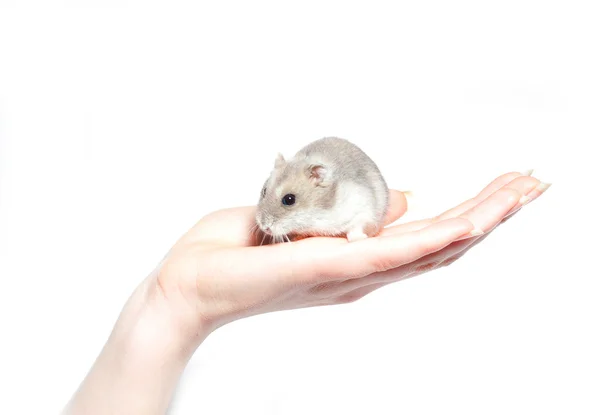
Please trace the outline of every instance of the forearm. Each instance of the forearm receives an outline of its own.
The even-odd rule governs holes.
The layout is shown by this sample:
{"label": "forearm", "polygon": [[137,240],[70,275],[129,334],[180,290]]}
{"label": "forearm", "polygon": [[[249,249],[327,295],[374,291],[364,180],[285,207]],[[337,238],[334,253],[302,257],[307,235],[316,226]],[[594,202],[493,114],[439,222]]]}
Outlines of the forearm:
{"label": "forearm", "polygon": [[148,292],[147,286],[142,285],[132,296],[123,310],[111,335],[90,371],[65,409],[64,415],[110,415],[114,414],[141,415],[158,415],[166,412],[181,374],[195,349],[205,336],[197,333],[191,342],[188,333],[184,333],[173,317],[171,310],[161,308],[161,304],[151,297],[156,295]]}

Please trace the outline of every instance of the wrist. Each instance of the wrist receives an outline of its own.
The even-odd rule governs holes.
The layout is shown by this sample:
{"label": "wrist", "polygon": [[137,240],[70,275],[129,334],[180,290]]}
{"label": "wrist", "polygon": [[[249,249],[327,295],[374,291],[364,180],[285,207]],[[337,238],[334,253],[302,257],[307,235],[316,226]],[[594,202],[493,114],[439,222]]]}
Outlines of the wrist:
{"label": "wrist", "polygon": [[69,405],[67,414],[96,414],[115,413],[142,414],[160,414],[165,413],[177,383],[187,363],[200,343],[205,339],[209,331],[197,326],[192,328],[161,294],[150,277],[137,288],[125,305],[103,349]]}
{"label": "wrist", "polygon": [[116,342],[128,357],[135,353],[141,359],[147,360],[158,357],[177,366],[184,366],[198,347],[211,331],[207,326],[201,324],[196,316],[192,315],[193,311],[186,307],[187,302],[168,300],[155,282],[155,278],[151,275],[134,292],[123,309],[108,342]]}

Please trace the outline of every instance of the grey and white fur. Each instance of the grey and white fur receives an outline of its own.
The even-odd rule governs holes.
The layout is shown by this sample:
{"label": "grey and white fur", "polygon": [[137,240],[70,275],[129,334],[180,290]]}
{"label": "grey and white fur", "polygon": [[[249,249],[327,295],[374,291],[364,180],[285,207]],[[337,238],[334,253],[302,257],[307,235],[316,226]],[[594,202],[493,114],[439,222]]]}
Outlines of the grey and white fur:
{"label": "grey and white fur", "polygon": [[[277,156],[271,174],[264,184],[257,209],[256,221],[260,229],[278,242],[289,236],[345,236],[350,242],[377,235],[382,229],[389,202],[389,193],[387,185],[379,169],[372,159],[356,145],[344,139],[335,137],[325,137],[308,144],[296,153],[294,157],[286,161],[280,152]],[[283,200],[286,195],[294,195],[294,204],[285,204]]]}

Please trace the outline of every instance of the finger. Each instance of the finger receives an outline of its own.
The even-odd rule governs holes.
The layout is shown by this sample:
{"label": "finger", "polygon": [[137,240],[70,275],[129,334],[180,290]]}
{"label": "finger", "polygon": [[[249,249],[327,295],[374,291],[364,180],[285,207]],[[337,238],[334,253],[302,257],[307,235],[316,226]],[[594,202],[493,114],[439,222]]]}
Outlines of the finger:
{"label": "finger", "polygon": [[537,186],[532,190],[528,193],[526,195],[532,200],[534,200],[543,194],[543,193],[549,189],[552,184],[550,183],[542,182],[538,182]]}
{"label": "finger", "polygon": [[505,220],[511,217],[526,204],[528,204],[540,197],[551,185],[550,183],[546,183],[537,181],[539,182],[536,187],[529,191],[525,192],[526,200],[524,200],[518,205],[510,211],[504,219]]}
{"label": "finger", "polygon": [[480,243],[491,234],[488,233],[481,236],[467,240],[454,242],[448,247],[443,249],[442,252],[451,247],[446,253],[449,257],[441,262],[437,262],[436,266],[431,266],[429,262],[425,257],[419,260],[420,266],[413,270],[410,270],[410,264],[405,265],[398,268],[386,271],[382,273],[373,274],[359,279],[346,281],[335,288],[340,294],[332,299],[331,303],[347,303],[356,301],[362,298],[378,289],[388,285],[414,277],[443,266],[447,266],[459,259],[469,250]]}
{"label": "finger", "polygon": [[508,188],[513,189],[520,193],[522,196],[526,196],[528,197],[520,202],[527,202],[531,200],[530,194],[532,195],[536,188],[536,187],[540,185],[540,181],[533,177],[521,177],[514,180],[507,184],[504,188]]}
{"label": "finger", "polygon": [[[417,269],[424,265],[431,262],[437,262],[439,266],[447,266],[454,262],[464,255],[464,254],[487,238],[491,233],[494,230],[515,214],[520,209],[521,203],[519,202],[516,207],[512,209],[504,216],[498,222],[490,224],[487,231],[482,235],[473,237],[455,242],[439,252],[423,257],[417,261]],[[543,191],[549,187],[544,184],[533,187],[537,180],[532,181],[522,180],[521,183],[516,183],[507,187],[519,191],[523,192],[534,199],[543,193]]]}
{"label": "finger", "polygon": [[461,215],[473,223],[476,229],[487,233],[481,236],[470,237],[466,234],[463,238],[469,238],[454,242],[440,250],[424,256],[415,261],[387,271],[378,273],[359,279],[355,282],[347,282],[338,288],[348,290],[357,289],[361,286],[384,282],[388,283],[415,276],[449,264],[455,261],[486,238],[493,229],[499,224],[520,198],[520,193],[515,189],[506,187],[489,196],[485,201]]}
{"label": "finger", "polygon": [[[526,194],[535,188],[539,184],[539,180],[529,176],[518,176],[514,177],[516,173],[509,173],[497,179],[488,186],[474,198],[438,216],[438,219],[446,219],[450,217],[457,217],[472,209],[476,206],[502,189],[506,189],[507,188],[516,190],[522,195]],[[500,187],[496,186],[502,183],[504,184]],[[505,181],[512,177],[514,179],[507,181]]]}
{"label": "finger", "polygon": [[528,176],[524,176],[520,173],[512,172],[501,175],[490,183],[473,198],[461,204],[454,208],[448,210],[439,215],[437,218],[443,220],[452,217],[457,217],[466,211],[470,209],[496,192],[515,180],[524,177],[530,177]]}
{"label": "finger", "polygon": [[398,220],[401,216],[405,214],[407,209],[407,200],[404,193],[396,190],[390,189],[389,194],[389,207],[386,215],[384,221],[384,227]]}
{"label": "finger", "polygon": [[[376,272],[380,272],[412,262],[423,256],[441,249],[472,230],[473,226],[469,221],[461,218],[454,218],[434,224],[421,230],[396,236],[370,238],[352,243],[336,243],[334,247],[324,241],[304,240],[297,242],[294,247],[294,264],[296,271],[296,275],[304,275],[307,282],[311,283],[315,281],[344,279],[361,277]],[[329,245],[331,249],[322,249],[325,245]]]}
{"label": "finger", "polygon": [[[386,285],[419,275],[426,272],[442,267],[449,266],[458,260],[474,247],[478,245],[490,235],[491,231],[514,215],[521,208],[518,206],[513,209],[497,223],[490,225],[491,230],[482,235],[454,242],[440,250],[424,256],[412,263],[401,266],[397,268],[353,280],[345,281],[334,288],[340,294],[332,303],[346,303],[355,301]],[[518,178],[506,187],[525,194],[532,200],[538,197],[549,188],[551,184],[541,183],[536,180],[529,180],[525,177],[520,180]],[[469,213],[475,213],[474,209]]]}
{"label": "finger", "polygon": [[419,230],[424,228],[438,221],[434,218],[427,218],[397,225],[386,228],[382,231],[380,235],[385,236],[397,235],[400,234]]}
{"label": "finger", "polygon": [[523,198],[520,199],[519,203],[505,215],[502,219],[483,235],[473,238],[477,241],[470,247],[477,245],[491,233],[495,229],[499,226],[503,224],[521,210],[524,204],[527,204],[536,199],[548,189],[552,184],[540,182],[533,190],[531,190],[525,194],[530,200],[523,202]]}
{"label": "finger", "polygon": [[341,295],[357,290],[366,287],[376,284],[386,284],[406,279],[427,272],[454,262],[482,240],[489,235],[489,233],[481,236],[453,242],[447,246],[440,250],[426,255],[411,263],[405,264],[397,268],[373,274],[360,278],[345,281],[338,285],[330,288],[330,294],[338,293]]}
{"label": "finger", "polygon": [[507,215],[519,202],[522,195],[515,189],[506,187],[496,192],[479,204],[459,216],[459,218],[465,218],[475,225],[475,229],[484,232],[489,231]]}
{"label": "finger", "polygon": [[[495,179],[489,184],[475,197],[466,201],[455,207],[444,212],[436,217],[412,222],[387,228],[382,232],[382,236],[414,231],[425,227],[437,221],[443,220],[458,216],[471,209],[502,188],[512,182],[520,180],[523,178],[527,179],[531,182],[535,182],[536,179],[513,172],[505,174]],[[517,189],[522,184],[518,183],[514,185]]]}
{"label": "finger", "polygon": [[[463,203],[452,209],[447,211],[435,218],[425,219],[391,227],[383,231],[381,235],[388,235],[408,232],[420,229],[431,224],[438,220],[448,219],[453,215],[460,215],[473,208],[484,199],[478,200],[484,196],[488,197],[501,189],[494,190],[494,186],[490,185],[475,198]],[[503,220],[511,217],[526,204],[528,204],[535,200],[548,189],[552,185],[549,183],[544,183],[533,177],[525,176],[520,176],[503,186],[507,188],[516,190],[527,198],[521,199],[505,217]],[[506,179],[515,173],[510,173],[501,178]],[[497,179],[495,183],[503,183]]]}
{"label": "finger", "polygon": [[[455,262],[467,253],[467,252],[487,238],[492,233],[490,232],[468,239],[456,241],[437,253],[432,254],[422,258],[410,265],[410,272],[411,276],[419,275],[429,270],[448,266]],[[385,278],[381,281],[388,281],[393,282],[395,279]]]}

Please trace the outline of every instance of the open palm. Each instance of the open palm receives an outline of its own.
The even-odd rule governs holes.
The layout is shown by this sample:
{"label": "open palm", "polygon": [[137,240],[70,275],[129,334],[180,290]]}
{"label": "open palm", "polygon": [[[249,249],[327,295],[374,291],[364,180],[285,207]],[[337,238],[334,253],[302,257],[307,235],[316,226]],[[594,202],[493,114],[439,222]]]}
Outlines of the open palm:
{"label": "open palm", "polygon": [[404,195],[399,191],[390,190],[390,206],[384,230],[376,237],[350,243],[344,238],[314,237],[288,243],[261,245],[261,237],[253,232],[255,207],[243,207],[220,210],[203,218],[178,241],[160,265],[154,275],[162,297],[179,313],[184,313],[188,322],[214,328],[234,320],[257,314],[287,309],[352,302],[385,285],[447,265],[453,262],[482,240],[497,226],[518,210],[524,204],[538,197],[549,186],[532,177],[518,173],[507,173],[495,179],[475,197],[433,218],[392,226],[406,211],[407,205]]}

